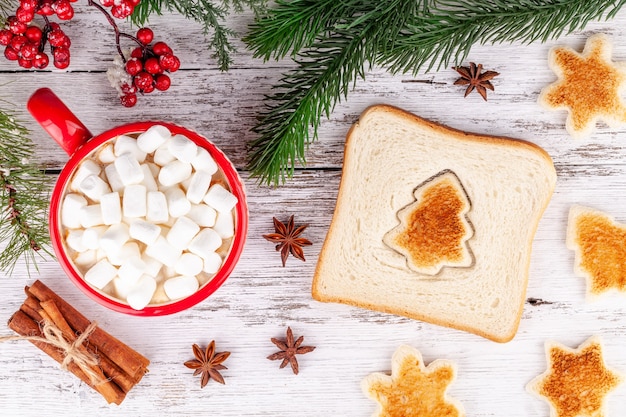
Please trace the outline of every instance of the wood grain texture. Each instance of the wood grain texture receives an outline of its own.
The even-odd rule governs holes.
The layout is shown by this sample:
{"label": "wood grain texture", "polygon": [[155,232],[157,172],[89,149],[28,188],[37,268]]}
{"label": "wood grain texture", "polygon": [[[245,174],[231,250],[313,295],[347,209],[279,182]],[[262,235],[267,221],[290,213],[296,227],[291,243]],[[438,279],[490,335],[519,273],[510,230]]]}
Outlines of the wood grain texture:
{"label": "wood grain texture", "polygon": [[[614,38],[614,60],[626,61],[626,10],[611,21],[591,23],[586,30],[545,44],[477,46],[469,58],[501,73],[486,103],[476,94],[463,99],[463,88],[452,85],[457,73],[448,69],[430,73],[390,75],[380,68],[372,69],[320,127],[319,140],[308,149],[308,166],[280,188],[260,187],[244,170],[246,149],[262,100],[283,71],[293,65],[288,61],[262,63],[241,46],[231,72],[219,73],[203,43],[198,41],[200,26],[173,14],[157,17],[150,22],[158,37],[166,37],[184,64],[173,76],[171,91],[140,97],[137,107],[128,110],[119,105],[104,73],[113,59],[112,35],[100,14],[77,7],[77,17],[66,26],[73,40],[71,72],[22,72],[12,63],[0,59],[0,97],[14,104],[13,111],[32,131],[39,159],[49,168],[60,169],[68,158],[29,117],[24,107],[28,97],[37,87],[51,86],[94,134],[138,119],[169,120],[201,132],[221,147],[243,173],[249,197],[250,227],[247,246],[234,273],[212,297],[193,308],[175,315],[150,319],[124,316],[97,305],[75,288],[54,261],[40,263],[40,273],[29,277],[21,261],[12,276],[0,278],[0,320],[7,320],[24,299],[23,287],[38,277],[88,317],[153,361],[148,375],[133,389],[121,407],[107,406],[99,395],[59,368],[56,363],[25,342],[0,344],[0,411],[5,416],[93,415],[98,416],[201,416],[370,416],[377,407],[360,392],[360,381],[370,372],[389,371],[391,356],[397,346],[406,342],[421,351],[427,363],[441,357],[458,363],[458,378],[448,392],[463,403],[469,417],[548,417],[548,405],[524,392],[525,383],[545,370],[544,341],[553,340],[574,347],[596,333],[604,339],[606,360],[610,368],[626,373],[626,306],[624,295],[609,295],[592,304],[584,302],[584,279],[573,276],[573,253],[565,248],[567,214],[571,204],[586,204],[614,215],[618,221],[626,222],[626,126],[615,130],[600,124],[595,136],[576,142],[564,132],[565,112],[548,112],[535,103],[540,90],[555,78],[547,66],[547,51],[557,43],[581,49],[590,33],[603,32]],[[391,315],[311,300],[310,285],[316,261],[331,219],[340,179],[344,137],[350,126],[368,105],[385,102],[458,129],[527,139],[545,148],[553,158],[559,175],[555,194],[540,224],[534,244],[526,304],[518,335],[508,344],[499,344],[465,333]],[[297,222],[310,224],[303,236],[315,243],[305,249],[306,263],[290,258],[284,269],[272,244],[260,236],[272,230],[272,216],[285,220],[293,213]],[[225,387],[211,381],[204,390],[183,363],[192,358],[192,343],[204,345],[216,339],[217,349],[233,352],[225,364]],[[282,337],[287,326],[318,349],[301,357],[298,377],[265,358],[276,350],[269,338]],[[626,400],[626,383],[609,396],[607,417],[621,417]],[[243,32],[252,18],[250,13],[231,17],[232,26]]]}

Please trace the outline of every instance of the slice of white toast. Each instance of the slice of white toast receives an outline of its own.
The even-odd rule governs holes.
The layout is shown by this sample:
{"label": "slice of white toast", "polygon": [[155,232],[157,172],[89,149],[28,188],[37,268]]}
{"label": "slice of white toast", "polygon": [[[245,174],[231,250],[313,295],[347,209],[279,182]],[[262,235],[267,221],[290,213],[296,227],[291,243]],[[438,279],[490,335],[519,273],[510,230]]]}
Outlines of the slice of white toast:
{"label": "slice of white toast", "polygon": [[[520,140],[470,134],[439,125],[390,106],[381,105],[368,108],[347,134],[342,177],[335,212],[317,264],[311,293],[316,300],[342,303],[405,316],[474,333],[499,342],[505,342],[513,338],[517,330],[524,303],[533,238],[540,219],[550,200],[556,183],[556,173],[550,156],[536,145]],[[453,172],[471,203],[469,210],[464,215],[470,220],[473,233],[465,242],[471,249],[472,263],[463,267],[442,266],[437,275],[420,273],[409,267],[406,256],[384,243],[385,235],[398,226],[401,211],[416,201],[416,188],[441,172]],[[436,230],[429,232],[435,253],[439,243]]]}

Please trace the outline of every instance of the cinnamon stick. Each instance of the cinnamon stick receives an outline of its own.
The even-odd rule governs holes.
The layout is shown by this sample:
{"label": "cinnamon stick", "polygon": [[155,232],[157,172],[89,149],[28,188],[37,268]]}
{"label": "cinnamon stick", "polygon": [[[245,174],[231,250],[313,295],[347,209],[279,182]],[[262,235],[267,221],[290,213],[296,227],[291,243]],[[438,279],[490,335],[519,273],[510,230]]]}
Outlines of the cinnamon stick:
{"label": "cinnamon stick", "polygon": [[[138,382],[147,371],[149,360],[117,339],[98,327],[94,331],[89,337],[88,340],[91,344],[95,345],[98,351],[108,357],[115,364]],[[37,280],[31,286],[27,288],[27,293],[35,297],[39,302],[53,300],[70,325],[76,332],[81,333],[92,323],[84,316],[41,282]]]}
{"label": "cinnamon stick", "polygon": [[[31,336],[44,337],[38,323],[36,322],[22,311],[18,310],[11,317],[8,322],[8,326],[17,333],[22,336]],[[52,358],[59,363],[63,363],[65,356],[64,352],[52,345],[44,342],[35,341],[31,340],[32,343]],[[68,370],[86,384],[100,392],[99,387],[92,384],[89,377],[83,372],[81,368],[71,361],[67,366]],[[121,395],[112,398],[109,402],[114,402],[119,405],[124,398],[125,394],[120,391]]]}
{"label": "cinnamon stick", "polygon": [[[126,394],[113,381],[109,380],[100,367],[96,366],[89,367],[102,382],[93,386],[109,403],[113,402],[119,405],[123,400]],[[52,300],[41,302],[40,304],[45,314],[39,313],[45,318],[50,320],[54,325],[58,327],[70,343],[74,343],[77,339],[76,335],[65,319],[56,305]],[[85,346],[83,345],[77,347],[81,352],[89,354]]]}

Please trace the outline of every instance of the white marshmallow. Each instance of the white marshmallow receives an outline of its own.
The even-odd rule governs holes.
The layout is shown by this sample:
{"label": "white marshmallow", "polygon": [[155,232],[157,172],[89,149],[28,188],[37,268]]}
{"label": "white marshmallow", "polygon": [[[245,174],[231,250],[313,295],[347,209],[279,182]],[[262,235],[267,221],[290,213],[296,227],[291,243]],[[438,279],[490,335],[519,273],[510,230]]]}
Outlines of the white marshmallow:
{"label": "white marshmallow", "polygon": [[214,252],[209,254],[203,258],[203,271],[210,274],[214,274],[219,270],[221,266],[223,261],[220,255]]}
{"label": "white marshmallow", "polygon": [[106,178],[110,186],[112,191],[117,192],[123,192],[124,184],[114,164],[110,164],[105,167],[104,171],[105,171]]}
{"label": "white marshmallow", "polygon": [[71,193],[66,195],[63,201],[61,211],[61,221],[62,225],[68,228],[77,228],[81,227],[80,216],[80,210],[88,204],[87,200],[82,196],[78,194]]}
{"label": "white marshmallow", "polygon": [[209,228],[205,228],[200,231],[193,239],[188,246],[188,250],[194,254],[204,258],[215,252],[222,244],[222,240],[220,236],[213,229]]}
{"label": "white marshmallow", "polygon": [[153,258],[158,260],[167,266],[174,266],[178,260],[182,253],[182,250],[178,249],[169,243],[165,237],[159,236],[154,244],[147,246],[144,253]]}
{"label": "white marshmallow", "polygon": [[100,147],[97,154],[97,158],[101,163],[105,164],[109,164],[115,161],[115,154],[113,148],[113,144],[109,142],[107,143],[106,143]]}
{"label": "white marshmallow", "polygon": [[139,219],[135,219],[130,224],[129,231],[130,237],[131,237],[144,243],[147,245],[153,244],[160,235],[161,233],[161,228],[155,224]]}
{"label": "white marshmallow", "polygon": [[119,135],[116,140],[114,147],[114,151],[115,155],[119,157],[123,154],[128,153],[132,154],[137,161],[141,163],[145,160],[147,153],[138,148],[137,140],[129,136],[123,135]]}
{"label": "white marshmallow", "polygon": [[114,277],[112,282],[116,297],[122,300],[125,300],[130,292],[134,287],[136,283],[130,283],[118,277]]}
{"label": "white marshmallow", "polygon": [[129,185],[125,188],[122,205],[123,209],[123,215],[127,217],[142,217],[146,216],[147,208],[147,194],[146,187],[137,183],[136,185]]}
{"label": "white marshmallow", "polygon": [[173,187],[168,189],[164,193],[167,200],[167,204],[169,215],[176,218],[186,215],[190,211],[191,207],[191,203],[186,197],[184,192],[178,187]]}
{"label": "white marshmallow", "polygon": [[159,191],[152,191],[147,193],[147,209],[146,218],[149,222],[158,223],[162,223],[167,222],[169,218],[169,214],[167,200],[165,194]]}
{"label": "white marshmallow", "polygon": [[81,208],[79,216],[82,227],[86,228],[101,225],[103,225],[103,220],[102,215],[101,208],[100,204],[96,204],[92,205],[88,205]]}
{"label": "white marshmallow", "polygon": [[120,196],[118,192],[113,192],[102,195],[100,202],[101,211],[103,223],[106,225],[110,225],[122,222],[122,214]]}
{"label": "white marshmallow", "polygon": [[125,153],[118,156],[114,163],[115,168],[121,179],[122,183],[126,186],[134,184],[139,184],[143,179],[144,174],[138,161],[131,153]]}
{"label": "white marshmallow", "polygon": [[192,171],[192,167],[190,163],[183,162],[178,160],[176,160],[167,164],[162,167],[159,173],[158,180],[160,184],[167,187],[181,182],[185,180],[191,176]]}
{"label": "white marshmallow", "polygon": [[193,276],[185,275],[181,275],[166,280],[163,285],[164,290],[166,294],[170,300],[175,300],[187,297],[193,294],[198,290],[199,286],[198,280]]}
{"label": "white marshmallow", "polygon": [[203,171],[197,171],[191,176],[191,180],[189,185],[187,188],[186,196],[189,201],[194,204],[199,204],[203,199],[207,193],[213,176]]}
{"label": "white marshmallow", "polygon": [[85,247],[90,250],[95,250],[99,248],[99,240],[102,234],[107,230],[107,226],[99,226],[95,227],[91,227],[84,230],[82,240]]}
{"label": "white marshmallow", "polygon": [[213,158],[207,150],[203,148],[199,147],[197,153],[195,157],[191,162],[192,166],[197,171],[202,171],[207,173],[211,175],[217,172],[218,168],[217,164]]}
{"label": "white marshmallow", "polygon": [[101,166],[91,159],[87,159],[81,162],[74,175],[70,184],[70,188],[74,191],[80,190],[80,185],[84,179],[91,175],[99,175],[101,171]]}
{"label": "white marshmallow", "polygon": [[215,223],[217,212],[211,207],[205,204],[192,204],[190,211],[185,215],[202,227],[213,227]]}
{"label": "white marshmallow", "polygon": [[131,241],[124,244],[119,250],[115,251],[107,251],[107,258],[112,265],[120,266],[127,260],[132,257],[140,257],[141,255],[139,247],[136,242]]}
{"label": "white marshmallow", "polygon": [[234,230],[235,232],[233,215],[228,212],[218,212],[216,220],[212,230],[216,231],[222,238],[222,239],[226,239],[234,236]]}
{"label": "white marshmallow", "polygon": [[89,198],[94,201],[99,202],[102,195],[112,192],[109,186],[103,179],[96,175],[92,174],[83,179],[79,185],[79,190]]}
{"label": "white marshmallow", "polygon": [[83,242],[84,230],[80,229],[76,230],[69,230],[65,238],[67,245],[72,249],[77,252],[83,252],[88,249]]}
{"label": "white marshmallow", "polygon": [[162,166],[166,165],[171,162],[176,160],[169,150],[168,141],[167,141],[157,149],[154,152],[153,156],[153,160],[157,165]]}
{"label": "white marshmallow", "polygon": [[107,285],[117,274],[117,270],[111,263],[106,260],[101,260],[92,267],[85,273],[84,278],[88,283],[99,289],[101,289]]}
{"label": "white marshmallow", "polygon": [[151,153],[155,151],[162,145],[171,137],[171,133],[167,127],[160,125],[153,125],[144,132],[139,135],[136,140],[138,148],[142,151],[147,153]]}
{"label": "white marshmallow", "polygon": [[128,294],[126,300],[131,307],[136,310],[141,310],[147,306],[152,298],[157,286],[155,279],[147,275],[143,275],[134,287]]}
{"label": "white marshmallow", "polygon": [[142,259],[145,265],[145,272],[146,274],[156,278],[158,276],[161,269],[163,265],[160,261],[144,253]]}
{"label": "white marshmallow", "polygon": [[185,192],[188,190],[192,179],[193,175],[188,178],[180,183],[179,184]]}
{"label": "white marshmallow", "polygon": [[156,191],[158,190],[158,186],[156,182],[155,177],[152,173],[152,172],[148,164],[142,164],[141,167],[144,176],[142,181],[141,184],[145,186],[148,191]]}
{"label": "white marshmallow", "polygon": [[177,134],[171,138],[168,144],[168,149],[173,156],[177,159],[182,162],[191,163],[195,158],[197,154],[198,147],[195,143],[185,136],[180,134]]}
{"label": "white marshmallow", "polygon": [[83,268],[90,268],[97,263],[98,260],[97,255],[97,251],[93,250],[87,250],[80,253],[74,258],[73,262],[77,265]]}
{"label": "white marshmallow", "polygon": [[174,267],[176,273],[182,275],[187,275],[194,276],[198,274],[202,271],[203,267],[203,263],[202,258],[194,254],[190,253],[183,253]]}
{"label": "white marshmallow", "polygon": [[116,253],[120,251],[125,243],[129,240],[129,233],[128,226],[122,223],[118,223],[110,226],[100,237],[100,247],[107,253]]}
{"label": "white marshmallow", "polygon": [[219,212],[230,212],[234,208],[238,201],[236,196],[219,184],[215,184],[210,187],[203,201],[212,207]]}
{"label": "white marshmallow", "polygon": [[135,284],[139,279],[144,272],[146,266],[144,262],[140,256],[133,255],[124,260],[120,266],[117,272],[118,276],[128,284]]}
{"label": "white marshmallow", "polygon": [[185,249],[200,230],[199,226],[189,218],[183,216],[178,218],[167,234],[166,238],[169,243],[176,248],[181,250]]}

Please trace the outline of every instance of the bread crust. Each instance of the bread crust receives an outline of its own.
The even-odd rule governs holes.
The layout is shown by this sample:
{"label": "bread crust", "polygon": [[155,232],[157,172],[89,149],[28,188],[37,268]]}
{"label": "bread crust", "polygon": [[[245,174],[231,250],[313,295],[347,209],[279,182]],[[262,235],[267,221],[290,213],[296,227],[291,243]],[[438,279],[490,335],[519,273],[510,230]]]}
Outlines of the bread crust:
{"label": "bread crust", "polygon": [[[327,252],[328,241],[340,226],[337,220],[343,202],[349,198],[349,191],[346,186],[345,167],[350,165],[350,155],[348,151],[361,125],[371,116],[382,112],[410,121],[435,132],[446,136],[452,140],[464,141],[468,143],[477,143],[488,144],[500,147],[529,150],[541,157],[552,170],[548,175],[554,177],[551,183],[550,196],[554,189],[556,181],[556,174],[550,155],[543,149],[537,145],[527,141],[499,136],[475,134],[448,127],[438,123],[425,119],[394,106],[383,104],[378,104],[367,108],[349,130],[346,137],[344,160],[344,168],[340,182],[335,211],[323,246],[320,253],[313,279],[311,292],[313,299],[324,302],[334,302],[406,317],[472,333],[491,340],[502,343],[510,341],[516,334],[523,310],[528,280],[528,271],[530,264],[530,253],[532,249],[532,238],[528,245],[527,261],[524,266],[526,273],[523,285],[524,291],[520,294],[518,304],[515,308],[519,311],[509,331],[503,334],[494,334],[482,329],[460,324],[454,321],[422,314],[393,306],[358,300],[323,293],[320,288],[320,273],[322,266],[331,255]],[[541,217],[549,203],[549,197],[539,209],[537,218],[532,227],[531,237],[535,234]]]}

